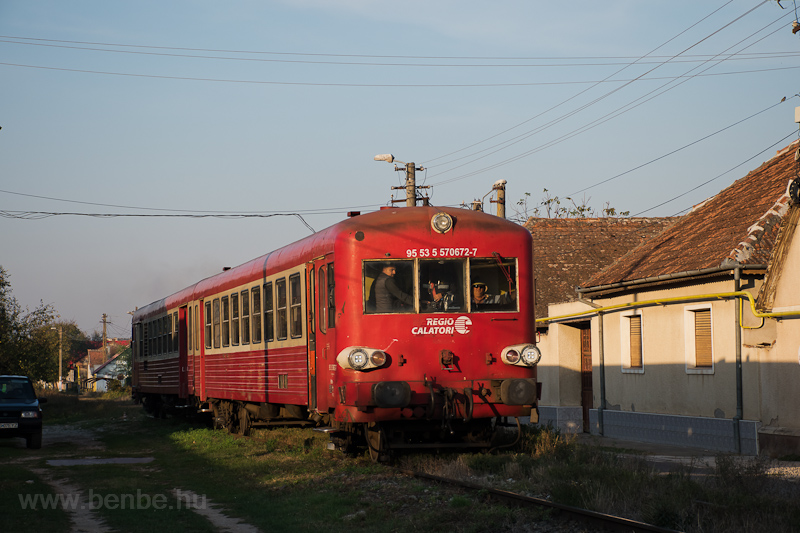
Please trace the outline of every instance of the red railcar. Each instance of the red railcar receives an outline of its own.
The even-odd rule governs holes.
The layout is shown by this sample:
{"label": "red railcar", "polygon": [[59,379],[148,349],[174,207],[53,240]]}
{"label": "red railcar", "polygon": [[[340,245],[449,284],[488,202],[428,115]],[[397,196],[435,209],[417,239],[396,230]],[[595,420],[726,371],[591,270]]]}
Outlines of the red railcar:
{"label": "red railcar", "polygon": [[[419,446],[485,445],[497,421],[530,415],[536,421],[537,386],[535,368],[540,356],[534,341],[532,237],[522,226],[480,212],[443,207],[390,208],[351,218],[290,245],[206,279],[136,311],[133,320],[134,353],[133,394],[153,414],[175,409],[213,413],[215,425],[244,433],[256,425],[296,423],[313,424],[331,433],[332,442],[342,448],[365,442],[376,459],[391,449]],[[391,266],[396,295],[387,297],[381,271]],[[479,293],[488,294],[479,304],[473,300],[474,286],[481,286]]]}

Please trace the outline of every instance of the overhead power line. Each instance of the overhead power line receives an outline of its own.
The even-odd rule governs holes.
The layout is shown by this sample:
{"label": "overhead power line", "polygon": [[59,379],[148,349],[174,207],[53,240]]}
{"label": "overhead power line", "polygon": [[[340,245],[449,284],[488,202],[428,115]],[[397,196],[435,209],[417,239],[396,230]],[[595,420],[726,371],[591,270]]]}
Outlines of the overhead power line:
{"label": "overhead power line", "polygon": [[[22,40],[36,42],[75,44],[95,46],[106,46],[141,49],[167,50],[212,53],[224,53],[283,56],[355,58],[384,59],[453,60],[486,60],[509,61],[549,60],[610,60],[639,59],[641,56],[437,56],[353,54],[301,52],[286,52],[222,49],[159,46],[151,45],[137,45],[126,43],[114,43],[36,38],[31,37],[0,35],[0,39]],[[788,52],[763,52],[747,54],[751,56],[770,55],[780,56],[785,55],[796,55],[794,51]],[[709,55],[699,54],[683,56],[689,58],[707,58]],[[659,59],[673,57],[668,55],[661,56],[649,55],[648,57]],[[717,8],[712,14],[722,8]],[[728,1],[723,7],[732,2]]]}
{"label": "overhead power line", "polygon": [[317,232],[312,228],[299,213],[289,213],[255,214],[251,213],[231,214],[226,215],[220,214],[155,214],[151,213],[143,214],[97,213],[71,212],[18,211],[4,210],[0,210],[0,218],[8,218],[28,220],[37,220],[57,216],[80,216],[98,218],[190,218],[198,219],[203,218],[226,218],[235,219],[258,218],[268,218],[282,216],[292,216],[297,218],[313,233]]}
{"label": "overhead power line", "polygon": [[[689,80],[700,76],[708,70],[718,65],[720,63],[716,61],[703,72],[688,75],[700,67],[695,67],[686,74],[680,78],[664,84],[632,101],[627,103],[589,123],[581,126],[555,139],[516,155],[511,156],[506,159],[482,168],[439,182],[433,185],[440,185],[457,181],[500,167],[561,143],[620,116],[669,91],[676,88]],[[469,165],[476,161],[508,148],[534,135],[573,114],[578,111],[573,111],[523,135],[518,136],[514,139],[497,144],[494,151],[472,159],[454,167],[433,175],[438,176]],[[726,49],[723,53],[740,44],[763,30],[778,21],[783,16],[753,33]],[[612,93],[607,94],[586,105],[578,110],[585,108]],[[748,45],[745,49],[757,43],[762,39]],[[780,31],[780,27],[772,33]],[[691,46],[696,46],[700,41]],[[485,150],[476,153],[486,152]]]}
{"label": "overhead power line", "polygon": [[[0,42],[4,43],[84,51],[180,58],[230,61],[326,65],[384,67],[454,68],[557,68],[632,65],[633,63],[647,65],[653,64],[702,62],[708,60],[708,55],[688,55],[678,60],[668,56],[656,56],[648,55],[648,62],[636,57],[634,62],[620,60],[625,58],[604,57],[502,58],[454,57],[450,58],[420,57],[414,58],[430,61],[445,59],[468,61],[497,61],[493,63],[418,63],[312,60],[264,58],[260,57],[237,57],[213,55],[202,55],[104,48],[35,42],[27,42],[20,40],[25,38],[8,37],[0,36]],[[766,52],[737,56],[731,55],[730,60],[744,61],[791,58],[800,56],[800,52],[792,51],[783,52]],[[373,58],[401,58],[392,56],[368,56],[342,55],[336,57]],[[562,61],[562,63],[520,63],[520,61]],[[132,45],[106,44],[105,46],[115,46],[120,47]],[[244,53],[253,54],[258,52],[242,52],[228,51],[227,53]],[[296,55],[319,56],[322,54],[291,54]],[[221,51],[207,50],[211,52],[223,53]],[[261,54],[275,54],[269,51]]]}
{"label": "overhead power line", "polygon": [[[75,204],[90,205],[100,207],[120,208],[125,209],[145,211],[157,211],[171,213],[186,214],[186,216],[202,215],[213,216],[238,216],[243,213],[239,211],[205,210],[196,210],[169,208],[161,208],[113,204],[84,201],[39,195],[0,189],[0,193],[33,198],[56,201]],[[298,210],[297,213],[312,214],[324,214],[340,212],[348,210],[363,208],[375,208],[379,205],[373,204],[368,205],[325,208],[306,210]],[[253,215],[278,215],[282,212],[274,211],[258,211],[249,213]]]}

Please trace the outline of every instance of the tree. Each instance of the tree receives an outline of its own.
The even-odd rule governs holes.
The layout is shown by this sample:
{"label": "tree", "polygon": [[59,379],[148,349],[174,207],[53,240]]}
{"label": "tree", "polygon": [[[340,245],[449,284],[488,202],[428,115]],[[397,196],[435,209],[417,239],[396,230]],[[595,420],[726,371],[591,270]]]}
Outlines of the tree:
{"label": "tree", "polygon": [[15,374],[26,375],[35,380],[53,381],[57,380],[58,364],[58,336],[49,328],[55,313],[52,307],[41,302],[39,306],[32,311],[22,308],[13,296],[8,272],[0,265],[0,374]]}
{"label": "tree", "polygon": [[551,196],[546,187],[543,191],[543,199],[537,206],[531,209],[528,204],[531,194],[526,192],[524,197],[517,202],[517,222],[524,223],[531,217],[558,218],[574,218],[621,217],[629,216],[630,211],[618,211],[612,207],[608,201],[599,213],[587,203],[592,199],[584,197],[579,203],[569,196],[563,199],[566,205],[562,205],[562,199],[557,196]]}

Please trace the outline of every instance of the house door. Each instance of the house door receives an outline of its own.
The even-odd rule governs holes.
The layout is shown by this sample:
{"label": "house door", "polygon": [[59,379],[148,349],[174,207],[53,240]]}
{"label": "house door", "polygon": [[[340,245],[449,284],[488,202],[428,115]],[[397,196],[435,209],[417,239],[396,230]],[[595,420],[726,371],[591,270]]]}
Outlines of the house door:
{"label": "house door", "polygon": [[593,406],[592,375],[591,328],[588,324],[581,329],[581,402],[583,414],[583,432],[590,432],[590,422],[589,413]]}

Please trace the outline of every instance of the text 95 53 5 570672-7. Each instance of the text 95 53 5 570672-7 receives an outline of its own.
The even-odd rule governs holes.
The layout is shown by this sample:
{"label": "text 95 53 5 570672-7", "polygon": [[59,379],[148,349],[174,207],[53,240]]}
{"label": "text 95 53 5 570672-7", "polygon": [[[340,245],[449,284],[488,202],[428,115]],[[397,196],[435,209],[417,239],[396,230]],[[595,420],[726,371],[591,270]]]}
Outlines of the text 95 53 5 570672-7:
{"label": "text 95 53 5 570672-7", "polygon": [[413,258],[418,257],[422,258],[431,257],[477,257],[477,248],[455,247],[444,247],[442,248],[423,248],[407,249],[406,253],[407,257]]}

